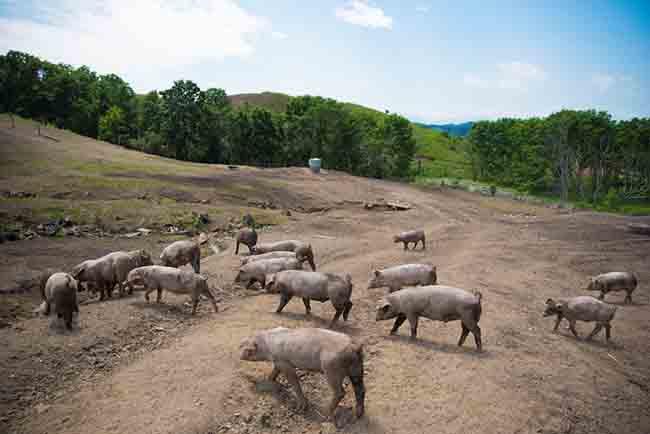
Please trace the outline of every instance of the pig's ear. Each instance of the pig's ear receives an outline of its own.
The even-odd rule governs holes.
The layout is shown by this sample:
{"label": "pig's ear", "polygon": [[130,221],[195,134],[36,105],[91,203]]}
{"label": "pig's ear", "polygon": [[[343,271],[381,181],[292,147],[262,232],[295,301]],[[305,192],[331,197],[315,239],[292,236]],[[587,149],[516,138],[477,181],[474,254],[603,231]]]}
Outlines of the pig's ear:
{"label": "pig's ear", "polygon": [[547,305],[553,305],[554,303],[553,299],[552,298],[548,298],[546,302]]}
{"label": "pig's ear", "polygon": [[373,272],[375,276],[378,276],[382,273],[378,270],[374,270]]}
{"label": "pig's ear", "polygon": [[381,302],[379,309],[380,310],[383,312],[384,312],[388,311],[390,307],[390,303],[386,301],[382,301],[384,302]]}

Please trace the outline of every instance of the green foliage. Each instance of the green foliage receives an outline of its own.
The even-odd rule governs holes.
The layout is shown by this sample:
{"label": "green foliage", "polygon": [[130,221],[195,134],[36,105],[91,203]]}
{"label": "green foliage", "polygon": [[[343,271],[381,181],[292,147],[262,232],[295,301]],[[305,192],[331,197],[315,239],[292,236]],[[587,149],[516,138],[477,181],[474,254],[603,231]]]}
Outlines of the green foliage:
{"label": "green foliage", "polygon": [[113,106],[99,119],[99,139],[112,142],[113,143],[120,143],[121,136],[127,131],[126,119],[124,113],[118,106]]}
{"label": "green foliage", "polygon": [[563,110],[546,118],[516,119],[504,119],[474,123],[469,136],[469,153],[472,164],[479,180],[514,187],[525,192],[559,194],[564,201],[569,199],[614,210],[625,200],[650,198],[650,118],[615,122],[607,112]]}
{"label": "green foliage", "polygon": [[321,157],[325,168],[342,170],[361,175],[377,177],[408,178],[411,174],[411,163],[419,144],[407,119],[394,114],[386,114],[358,106],[320,97],[306,96],[292,98],[285,95],[268,93],[260,95],[259,103],[269,108],[247,105],[245,94],[231,98],[238,108],[234,111],[230,101],[223,89],[202,90],[190,80],[177,80],[170,89],[137,97],[126,82],[114,74],[98,75],[86,67],[74,68],[64,64],[55,65],[24,53],[10,52],[0,58],[0,102],[5,110],[53,124],[59,127],[152,153],[189,161],[266,166],[291,165],[305,166],[311,157]]}

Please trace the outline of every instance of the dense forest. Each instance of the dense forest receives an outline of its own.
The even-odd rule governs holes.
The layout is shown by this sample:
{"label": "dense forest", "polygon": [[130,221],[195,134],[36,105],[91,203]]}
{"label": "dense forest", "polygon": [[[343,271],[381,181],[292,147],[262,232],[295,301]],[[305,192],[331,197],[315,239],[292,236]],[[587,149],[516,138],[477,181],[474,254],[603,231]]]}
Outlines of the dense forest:
{"label": "dense forest", "polygon": [[137,95],[126,81],[114,74],[100,75],[85,66],[75,68],[69,65],[52,63],[26,53],[10,51],[0,57],[0,111],[27,117],[81,134],[144,151],[183,160],[200,162],[270,166],[305,165],[310,157],[322,157],[324,167],[342,170],[363,176],[401,178],[409,176],[416,148],[410,121],[396,114],[376,116],[351,110],[344,104],[331,99],[308,96],[291,98],[285,112],[276,113],[260,107],[232,107],[224,90],[215,88],[202,90],[193,81],[177,80],[170,89]]}
{"label": "dense forest", "polygon": [[650,118],[614,121],[607,112],[589,110],[585,111],[562,110],[545,118],[515,119],[476,122],[469,133],[469,153],[475,174],[480,180],[506,186],[511,186],[524,191],[542,193],[553,192],[562,198],[597,204],[606,200],[611,209],[612,202],[623,200],[647,200],[650,196]]}

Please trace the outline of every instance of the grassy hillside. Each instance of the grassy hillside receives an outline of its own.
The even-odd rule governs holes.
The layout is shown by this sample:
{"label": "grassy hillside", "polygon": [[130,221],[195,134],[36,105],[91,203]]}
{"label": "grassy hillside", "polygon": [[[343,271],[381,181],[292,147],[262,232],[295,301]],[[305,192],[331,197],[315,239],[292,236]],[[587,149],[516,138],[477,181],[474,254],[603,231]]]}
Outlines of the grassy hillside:
{"label": "grassy hillside", "polygon": [[[417,156],[422,158],[422,170],[421,177],[439,177],[470,178],[471,174],[465,153],[459,140],[455,140],[444,135],[440,132],[412,122],[414,135],[417,145]],[[259,106],[275,112],[280,112],[285,110],[291,96],[285,94],[269,92],[254,94],[242,94],[229,96],[231,103],[237,108],[247,103],[252,106]],[[343,103],[352,113],[378,118],[386,115],[383,112],[353,103]]]}
{"label": "grassy hillside", "polygon": [[[178,161],[135,151],[54,128],[43,129],[44,136],[37,136],[35,122],[16,118],[16,128],[9,128],[10,124],[7,115],[0,115],[0,229],[18,225],[28,227],[67,217],[82,225],[90,225],[114,232],[132,231],[140,227],[160,228],[168,224],[196,230],[198,214],[207,213],[214,224],[227,222],[230,217],[240,218],[243,213],[249,212],[261,223],[276,223],[286,220],[279,211],[263,210],[249,205],[250,200],[269,200],[265,194],[278,188],[278,182],[255,177],[239,179],[256,169],[241,170],[225,181],[221,179],[232,172],[227,167]],[[27,197],[17,197],[16,192],[27,193]]]}

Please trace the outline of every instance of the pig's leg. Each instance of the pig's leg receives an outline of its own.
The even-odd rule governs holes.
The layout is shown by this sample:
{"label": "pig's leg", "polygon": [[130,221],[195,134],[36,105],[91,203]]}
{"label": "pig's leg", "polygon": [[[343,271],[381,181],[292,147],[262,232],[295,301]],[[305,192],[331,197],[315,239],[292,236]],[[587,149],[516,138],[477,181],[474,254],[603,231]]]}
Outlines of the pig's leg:
{"label": "pig's leg", "polygon": [[344,375],[340,374],[345,371],[342,371],[340,366],[335,366],[325,370],[325,374],[329,385],[333,393],[332,399],[328,408],[328,413],[329,417],[334,418],[335,411],[338,405],[343,398],[345,394],[342,385],[344,379]]}
{"label": "pig's leg", "polygon": [[211,289],[206,288],[203,292],[210,300],[216,312],[218,313],[218,307],[217,302],[214,296],[210,290]]}
{"label": "pig's leg", "polygon": [[599,323],[598,322],[592,332],[588,335],[586,339],[589,340],[590,340],[603,329],[603,324]]}
{"label": "pig's leg", "polygon": [[606,341],[609,341],[611,337],[611,324],[609,323],[605,323],[604,325],[606,333]]}
{"label": "pig's leg", "polygon": [[297,405],[297,411],[301,412],[305,410],[307,406],[307,402],[305,398],[297,375],[294,367],[286,362],[276,362],[277,368],[284,374],[294,390],[296,394],[298,402]]}
{"label": "pig's leg", "polygon": [[148,287],[145,283],[145,292],[144,296],[146,301],[148,302],[150,301],[149,294],[156,288]]}
{"label": "pig's leg", "polygon": [[236,248],[235,252],[236,256],[238,254],[240,242],[238,240],[236,243]]}
{"label": "pig's leg", "polygon": [[162,301],[162,293],[163,291],[161,287],[159,285],[157,288],[157,298],[156,302],[159,303],[163,302]]}
{"label": "pig's leg", "polygon": [[407,250],[408,248],[408,242],[404,242],[403,245],[404,243],[404,250]]}
{"label": "pig's leg", "polygon": [[50,314],[50,303],[47,301],[45,301],[45,308],[43,312],[44,315],[47,316]]}
{"label": "pig's leg", "polygon": [[306,311],[306,315],[310,315],[311,314],[311,310],[310,301],[308,298],[302,298]]}
{"label": "pig's leg", "polygon": [[627,294],[624,301],[626,304],[629,303],[631,304],[632,303],[632,299],[631,295],[632,291],[627,290],[626,292]]}
{"label": "pig's leg", "polygon": [[353,303],[349,301],[347,301],[345,307],[343,311],[343,317],[344,321],[347,321],[348,319],[349,313],[353,305]]}
{"label": "pig's leg", "polygon": [[461,321],[462,332],[458,343],[458,346],[462,346],[464,343],[470,331],[468,327]]}
{"label": "pig's leg", "polygon": [[575,328],[575,324],[576,324],[575,320],[570,320],[569,323],[569,328],[570,330],[576,338],[579,338],[579,336]]}
{"label": "pig's leg", "polygon": [[417,315],[410,315],[406,318],[408,318],[410,326],[411,332],[410,340],[415,340],[417,336],[417,331],[419,316]]}
{"label": "pig's leg", "polygon": [[329,328],[332,328],[337,321],[338,321],[340,317],[343,312],[343,309],[338,309],[337,307],[336,312],[329,326]]}
{"label": "pig's leg", "polygon": [[471,329],[472,333],[473,334],[475,339],[475,343],[477,347],[477,349],[480,353],[482,350],[482,345],[481,330],[477,323],[473,329]]}
{"label": "pig's leg", "polygon": [[390,333],[392,335],[396,334],[399,328],[403,323],[406,319],[406,315],[400,313],[397,317],[393,326]]}
{"label": "pig's leg", "polygon": [[293,297],[287,294],[283,293],[282,295],[281,293],[281,298],[280,303],[277,309],[276,308],[276,313],[281,313],[284,308],[288,303],[291,299]]}
{"label": "pig's leg", "polygon": [[553,329],[554,332],[557,332],[560,324],[563,318],[561,314],[558,314],[557,317],[555,325]]}
{"label": "pig's leg", "polygon": [[192,310],[192,315],[195,315],[199,302],[200,298],[198,291],[194,290],[192,296],[193,305]]}
{"label": "pig's leg", "polygon": [[269,381],[274,382],[275,382],[280,372],[280,370],[277,366],[273,365],[273,369],[269,376]]}
{"label": "pig's leg", "polygon": [[422,250],[426,250],[426,245],[424,237],[421,241],[422,243]]}
{"label": "pig's leg", "polygon": [[606,292],[605,290],[601,290],[600,294],[598,298],[598,299],[603,300],[604,300]]}

